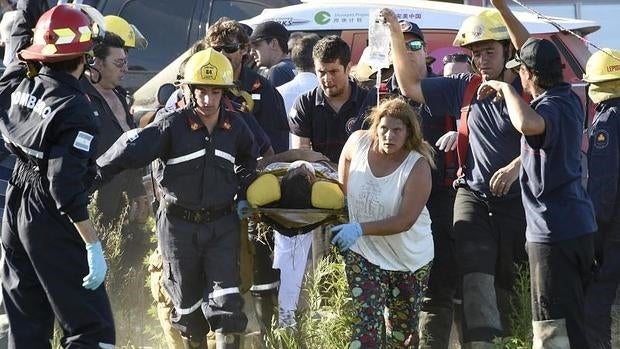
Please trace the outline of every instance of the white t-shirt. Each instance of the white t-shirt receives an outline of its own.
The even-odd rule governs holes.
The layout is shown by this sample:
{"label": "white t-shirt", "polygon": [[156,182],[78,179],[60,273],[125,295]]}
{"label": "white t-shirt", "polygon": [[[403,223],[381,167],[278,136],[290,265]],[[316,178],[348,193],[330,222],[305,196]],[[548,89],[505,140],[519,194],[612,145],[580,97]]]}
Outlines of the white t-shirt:
{"label": "white t-shirt", "polygon": [[318,84],[318,80],[317,76],[313,73],[307,72],[299,72],[292,80],[276,88],[283,98],[287,114],[289,113],[297,98],[304,93],[314,89]]}
{"label": "white t-shirt", "polygon": [[[384,219],[396,215],[400,207],[404,186],[411,171],[416,162],[423,156],[419,153],[413,150],[398,168],[389,175],[375,178],[368,164],[368,153],[372,141],[369,134],[363,134],[360,139],[350,163],[347,187],[347,197],[349,216],[350,220],[362,223]],[[431,261],[434,255],[434,249],[431,231],[431,220],[427,209],[425,206],[416,221],[409,230],[397,234],[382,236],[374,236],[362,235],[350,249],[361,255],[371,263],[385,270],[414,272]]]}

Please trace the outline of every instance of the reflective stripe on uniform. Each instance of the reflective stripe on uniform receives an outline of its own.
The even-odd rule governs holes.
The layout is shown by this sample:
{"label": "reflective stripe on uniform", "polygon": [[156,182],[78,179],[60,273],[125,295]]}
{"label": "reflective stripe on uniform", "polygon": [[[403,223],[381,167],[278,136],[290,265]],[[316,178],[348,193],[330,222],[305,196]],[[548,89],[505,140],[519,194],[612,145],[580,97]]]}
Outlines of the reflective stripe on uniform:
{"label": "reflective stripe on uniform", "polygon": [[205,155],[206,153],[206,149],[202,149],[195,152],[167,160],[166,165],[172,165],[192,160],[200,157]]}
{"label": "reflective stripe on uniform", "polygon": [[250,291],[264,291],[274,289],[278,287],[280,282],[278,281],[275,282],[266,284],[254,285],[250,288]]}
{"label": "reflective stripe on uniform", "polygon": [[209,298],[217,298],[222,297],[229,294],[239,294],[239,288],[237,287],[233,287],[229,288],[226,288],[214,290],[213,292],[209,294]]}
{"label": "reflective stripe on uniform", "polygon": [[115,347],[115,345],[114,344],[106,343],[99,342],[98,344],[100,349],[114,349]]}
{"label": "reflective stripe on uniform", "polygon": [[35,150],[21,145],[11,142],[11,143],[19,148],[25,153],[29,155],[33,156],[39,159],[43,159],[44,157],[44,153],[40,151]]}
{"label": "reflective stripe on uniform", "polygon": [[175,307],[176,312],[180,314],[181,315],[185,315],[190,314],[197,310],[201,305],[203,302],[202,298],[189,308],[185,308]]}
{"label": "reflective stripe on uniform", "polygon": [[233,164],[234,166],[235,162],[235,157],[227,153],[220,150],[216,149],[214,155],[222,158],[227,160]]}

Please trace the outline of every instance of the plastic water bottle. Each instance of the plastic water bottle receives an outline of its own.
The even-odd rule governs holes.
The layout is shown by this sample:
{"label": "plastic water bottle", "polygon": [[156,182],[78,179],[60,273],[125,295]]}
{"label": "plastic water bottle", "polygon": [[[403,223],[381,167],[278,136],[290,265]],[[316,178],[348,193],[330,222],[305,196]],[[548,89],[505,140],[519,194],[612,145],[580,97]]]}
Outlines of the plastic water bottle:
{"label": "plastic water bottle", "polygon": [[370,10],[369,17],[369,25],[368,36],[370,53],[368,59],[369,65],[375,70],[389,67],[390,34],[389,29],[380,14],[380,9],[373,10]]}

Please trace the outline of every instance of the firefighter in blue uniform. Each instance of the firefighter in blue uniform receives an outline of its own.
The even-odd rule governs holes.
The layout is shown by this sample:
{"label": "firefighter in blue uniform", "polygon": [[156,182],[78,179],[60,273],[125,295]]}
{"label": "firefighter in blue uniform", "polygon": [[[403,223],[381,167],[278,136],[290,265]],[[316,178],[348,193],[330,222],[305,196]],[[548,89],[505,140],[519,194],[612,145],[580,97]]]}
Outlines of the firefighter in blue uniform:
{"label": "firefighter in blue uniform", "polygon": [[594,348],[620,348],[620,338],[612,335],[613,329],[618,328],[620,319],[613,315],[618,304],[617,294],[620,283],[620,111],[620,50],[604,49],[594,53],[587,62],[584,80],[589,83],[588,92],[589,97],[596,105],[596,114],[589,133],[588,164],[589,164],[588,191],[594,206],[599,230],[595,235],[595,254],[599,267],[586,293],[585,312],[586,335],[590,346]]}
{"label": "firefighter in blue uniform", "polygon": [[[234,78],[237,84],[238,89],[231,89],[231,99],[252,113],[269,138],[274,152],[279,153],[289,150],[289,128],[283,99],[271,82],[254,71],[247,67],[247,60],[251,61],[249,39],[246,29],[241,23],[226,17],[223,17],[209,27],[204,43],[226,56],[232,62]],[[274,312],[277,307],[277,290],[279,285],[280,275],[279,270],[272,267],[273,236],[271,230],[261,238],[255,224],[251,221],[248,228],[250,239],[254,248],[253,269],[253,283],[250,290],[253,297],[254,309],[263,335],[271,325]]]}
{"label": "firefighter in blue uniform", "polygon": [[[163,263],[164,285],[174,304],[171,320],[174,327],[181,331],[186,348],[206,348],[204,339],[209,329],[215,330],[218,349],[239,347],[239,334],[245,330],[247,319],[242,310],[243,301],[239,293],[239,264],[240,223],[239,217],[247,203],[244,199],[247,187],[255,175],[257,152],[251,131],[238,113],[225,107],[221,100],[226,88],[233,86],[232,67],[227,58],[212,48],[194,54],[186,63],[182,84],[187,106],[173,111],[163,109],[151,124],[140,130],[131,130],[123,134],[111,148],[97,160],[102,182],[125,169],[145,166],[154,160],[158,161],[154,175],[162,195],[157,217],[157,232]],[[235,214],[235,195],[240,199]]]}
{"label": "firefighter in blue uniform", "polygon": [[19,53],[19,58],[27,64],[14,64],[8,67],[0,83],[0,93],[3,105],[11,104],[8,110],[3,107],[0,116],[0,129],[10,151],[16,154],[17,160],[7,191],[6,209],[2,229],[2,244],[6,258],[1,269],[2,288],[10,325],[9,348],[50,348],[55,318],[62,328],[61,346],[75,348],[113,348],[115,341],[114,325],[110,305],[103,283],[107,269],[100,242],[89,218],[87,207],[89,190],[96,173],[94,158],[99,124],[78,81],[87,66],[87,52],[93,47],[93,33],[89,18],[83,12],[67,5],[58,5],[44,13],[35,26],[33,43]]}
{"label": "firefighter in blue uniform", "polygon": [[211,47],[225,55],[230,60],[233,67],[235,81],[237,81],[238,88],[230,91],[237,96],[232,100],[245,106],[247,112],[251,112],[269,137],[275,154],[289,150],[289,128],[283,99],[277,90],[268,80],[246,66],[247,60],[253,60],[250,56],[249,38],[242,24],[227,17],[223,17],[209,27],[204,42],[207,47]]}

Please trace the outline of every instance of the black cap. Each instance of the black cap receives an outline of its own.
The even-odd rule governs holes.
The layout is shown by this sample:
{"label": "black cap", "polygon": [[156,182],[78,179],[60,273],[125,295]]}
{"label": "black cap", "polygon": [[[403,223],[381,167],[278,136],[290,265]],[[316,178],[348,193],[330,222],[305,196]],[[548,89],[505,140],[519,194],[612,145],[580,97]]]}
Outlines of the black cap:
{"label": "black cap", "polygon": [[248,38],[252,36],[253,31],[252,27],[244,23],[240,22],[238,22],[243,28],[244,32],[247,34]]}
{"label": "black cap", "polygon": [[399,22],[401,29],[403,33],[408,33],[416,35],[420,40],[425,41],[424,36],[421,30],[418,25],[412,22],[407,21],[403,20],[400,20]]}
{"label": "black cap", "polygon": [[261,41],[261,40],[273,38],[280,38],[284,40],[284,41],[288,41],[289,37],[289,33],[287,29],[281,24],[277,22],[273,21],[269,21],[258,24],[252,33],[250,37],[250,41],[253,42]]}
{"label": "black cap", "polygon": [[550,40],[535,38],[529,38],[523,45],[515,56],[515,58],[506,63],[505,67],[509,69],[518,67],[519,65],[523,64],[530,69],[539,72],[547,72],[555,66],[563,64],[561,62],[560,54],[555,45]]}

